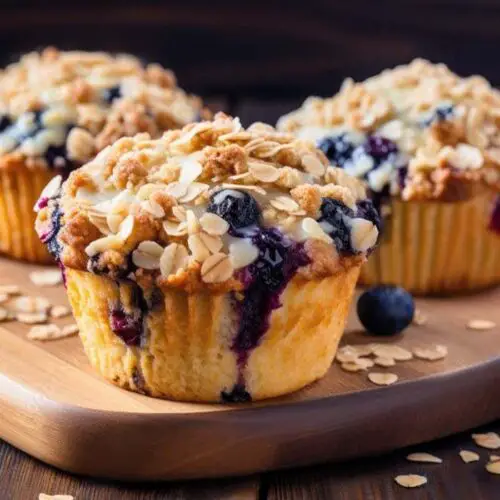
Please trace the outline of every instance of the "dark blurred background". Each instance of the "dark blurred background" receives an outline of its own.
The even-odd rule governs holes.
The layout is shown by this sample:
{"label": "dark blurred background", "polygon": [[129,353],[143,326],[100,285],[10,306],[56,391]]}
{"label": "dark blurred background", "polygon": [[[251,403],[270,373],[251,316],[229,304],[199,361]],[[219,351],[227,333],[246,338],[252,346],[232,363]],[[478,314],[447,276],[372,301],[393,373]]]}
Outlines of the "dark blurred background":
{"label": "dark blurred background", "polygon": [[481,73],[495,84],[500,84],[500,64],[498,54],[500,42],[500,0],[374,0],[204,1],[190,0],[133,2],[124,0],[96,1],[0,1],[0,62],[2,66],[16,59],[20,53],[49,45],[61,48],[131,52],[149,61],[156,61],[176,71],[181,87],[208,98],[213,105],[240,115],[245,122],[261,119],[274,122],[280,114],[297,106],[308,95],[333,95],[345,75],[362,79],[383,69],[419,56],[446,63],[459,74]]}

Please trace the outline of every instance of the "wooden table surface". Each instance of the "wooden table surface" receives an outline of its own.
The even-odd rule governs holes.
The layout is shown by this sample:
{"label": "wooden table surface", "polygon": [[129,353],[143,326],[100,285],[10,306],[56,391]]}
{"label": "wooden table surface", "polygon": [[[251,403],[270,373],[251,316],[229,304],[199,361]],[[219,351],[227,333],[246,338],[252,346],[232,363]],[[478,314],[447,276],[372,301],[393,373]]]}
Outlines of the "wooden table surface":
{"label": "wooden table surface", "polygon": [[[71,494],[78,500],[213,500],[411,500],[500,500],[500,476],[492,475],[484,469],[491,450],[476,447],[468,432],[442,440],[395,452],[389,455],[340,464],[327,464],[301,469],[268,473],[257,477],[175,483],[135,484],[114,483],[89,479],[66,474],[35,460],[4,442],[0,442],[0,500],[37,500],[40,492],[51,494]],[[405,489],[395,484],[394,479],[395,475],[412,473],[427,475],[428,485],[411,490]],[[444,459],[442,464],[411,463],[405,460],[407,453],[416,451],[432,453]],[[476,451],[481,457],[479,462],[464,464],[457,453],[462,449]],[[481,428],[477,432],[500,431],[500,421]],[[395,424],[387,421],[388,426]]]}

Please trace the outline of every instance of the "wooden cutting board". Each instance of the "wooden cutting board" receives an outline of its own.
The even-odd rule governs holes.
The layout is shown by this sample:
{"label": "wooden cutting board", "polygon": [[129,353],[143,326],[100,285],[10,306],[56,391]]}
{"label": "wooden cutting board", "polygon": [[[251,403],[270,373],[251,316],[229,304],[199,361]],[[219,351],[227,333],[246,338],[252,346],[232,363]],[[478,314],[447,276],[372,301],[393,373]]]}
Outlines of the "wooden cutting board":
{"label": "wooden cutting board", "polygon": [[[343,343],[358,344],[385,341],[409,348],[439,343],[448,346],[449,354],[444,360],[432,362],[415,359],[398,363],[395,367],[375,369],[399,374],[399,383],[386,387],[374,386],[367,378],[367,373],[347,373],[335,363],[324,379],[295,394],[261,403],[234,405],[187,404],[155,399],[121,390],[107,383],[91,371],[77,337],[45,342],[31,341],[26,336],[30,326],[15,322],[1,323],[0,331],[0,437],[45,462],[75,473],[130,480],[173,479],[250,474],[255,472],[374,454],[444,436],[500,418],[500,289],[451,299],[418,299],[417,306],[429,316],[426,326],[412,326],[398,339],[375,339],[360,332],[357,321],[352,314]],[[36,267],[0,259],[0,284],[18,284],[24,294],[45,296],[54,304],[66,304],[64,287],[41,288],[31,284],[28,276]],[[466,325],[470,319],[488,319],[496,322],[498,326],[488,331],[467,330]],[[57,322],[65,325],[73,320],[67,318]]]}

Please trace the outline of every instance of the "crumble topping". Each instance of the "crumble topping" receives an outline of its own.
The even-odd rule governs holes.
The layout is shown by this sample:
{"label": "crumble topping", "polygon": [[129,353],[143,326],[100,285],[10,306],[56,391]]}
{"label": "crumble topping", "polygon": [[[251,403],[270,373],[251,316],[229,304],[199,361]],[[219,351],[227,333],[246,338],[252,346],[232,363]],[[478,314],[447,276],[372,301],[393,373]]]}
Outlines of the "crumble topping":
{"label": "crumble topping", "polygon": [[[63,265],[120,278],[138,279],[146,275],[153,276],[160,287],[182,287],[190,292],[205,287],[215,291],[241,288],[244,278],[238,274],[263,259],[270,267],[282,265],[282,254],[294,245],[308,256],[308,266],[305,260],[300,274],[307,279],[327,276],[351,265],[359,265],[376,244],[379,228],[378,217],[361,183],[337,168],[329,166],[326,156],[311,143],[258,122],[245,130],[237,119],[219,113],[214,120],[189,124],[181,130],[168,131],[160,139],[152,140],[148,134],[139,134],[132,138],[123,138],[103,150],[88,164],[72,173],[62,186],[60,177],[47,186],[35,208],[38,213],[37,230],[42,240],[52,247]],[[53,231],[54,220],[63,213],[59,231]]]}
{"label": "crumble topping", "polygon": [[362,179],[374,194],[380,196],[399,196],[404,200],[440,199],[449,200],[470,196],[474,191],[473,184],[485,185],[500,191],[500,92],[492,87],[484,78],[477,76],[462,78],[452,72],[443,64],[433,64],[425,60],[417,59],[407,65],[399,66],[359,83],[348,78],[334,97],[325,99],[314,97],[307,99],[300,109],[281,117],[277,129],[316,141],[333,165],[341,167],[348,173]]}
{"label": "crumble topping", "polygon": [[39,53],[35,52],[24,55],[19,62],[11,65],[0,72],[0,168],[12,164],[11,158],[25,158],[28,166],[34,166],[68,169],[77,167],[87,162],[99,151],[124,136],[132,136],[140,132],[146,132],[155,138],[165,130],[180,127],[195,120],[203,111],[200,99],[187,94],[177,86],[173,73],[156,64],[143,65],[139,60],[129,55],[111,55],[99,52],[61,52],[53,48],[48,48]]}

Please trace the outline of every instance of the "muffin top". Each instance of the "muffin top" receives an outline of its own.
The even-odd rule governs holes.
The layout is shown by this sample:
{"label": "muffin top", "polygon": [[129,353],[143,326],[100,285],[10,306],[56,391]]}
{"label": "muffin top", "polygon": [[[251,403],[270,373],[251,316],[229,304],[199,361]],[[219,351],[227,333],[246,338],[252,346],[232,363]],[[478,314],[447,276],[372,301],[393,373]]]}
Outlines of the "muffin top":
{"label": "muffin top", "polygon": [[37,231],[52,253],[66,266],[109,276],[114,279],[134,279],[143,286],[178,287],[191,292],[203,288],[217,291],[242,289],[257,271],[266,275],[270,286],[278,286],[282,275],[298,270],[305,279],[321,278],[362,262],[377,241],[379,220],[361,182],[349,176],[341,169],[330,166],[325,156],[313,143],[276,130],[267,124],[255,123],[245,130],[238,119],[219,113],[213,120],[190,124],[179,130],[168,131],[159,139],[153,140],[145,133],[119,140],[99,153],[94,160],[72,173],[62,187],[60,176],[48,184],[38,203]]}
{"label": "muffin top", "polygon": [[0,73],[0,168],[16,167],[21,161],[29,167],[57,168],[69,170],[86,163],[98,152],[121,137],[146,132],[157,138],[164,130],[181,127],[198,118],[201,111],[201,101],[178,88],[173,73],[156,64],[143,65],[139,60],[129,55],[111,55],[99,52],[61,52],[53,48],[48,48],[40,53],[29,53]]}
{"label": "muffin top", "polygon": [[281,118],[278,123],[278,130],[294,133],[299,137],[315,140],[333,164],[343,168],[350,174],[363,179],[374,195],[385,196],[397,196],[404,200],[434,200],[453,201],[466,198],[485,185],[500,191],[500,93],[480,76],[461,78],[442,65],[418,59],[409,64],[385,71],[361,83],[354,83],[350,78],[344,82],[338,94],[328,99],[308,98],[301,108]]}

